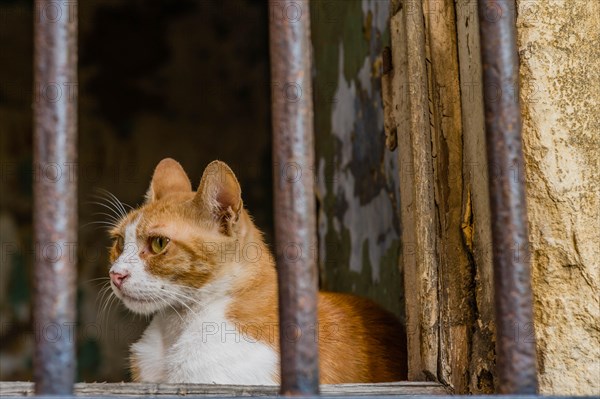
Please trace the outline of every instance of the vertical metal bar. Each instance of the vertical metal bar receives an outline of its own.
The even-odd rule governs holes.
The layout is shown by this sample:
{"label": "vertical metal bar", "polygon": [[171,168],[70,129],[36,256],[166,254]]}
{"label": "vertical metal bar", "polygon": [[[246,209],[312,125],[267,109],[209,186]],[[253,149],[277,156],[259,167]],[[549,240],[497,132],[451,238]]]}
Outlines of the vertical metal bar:
{"label": "vertical metal bar", "polygon": [[33,101],[34,119],[34,230],[35,252],[34,279],[34,323],[36,335],[34,357],[34,377],[37,395],[72,395],[76,369],[75,358],[74,329],[76,318],[76,292],[77,197],[76,157],[77,93],[77,1],[36,0],[35,4],[34,23],[34,97]]}
{"label": "vertical metal bar", "polygon": [[312,172],[314,163],[310,28],[309,1],[271,0],[269,4],[271,73],[272,77],[272,115],[273,133],[275,229],[277,268],[278,272],[281,358],[281,393],[288,395],[309,395],[318,393],[318,349],[315,337],[317,301],[317,266],[313,255],[316,236],[314,181]]}
{"label": "vertical metal bar", "polygon": [[497,366],[499,382],[499,394],[535,394],[537,390],[536,351],[533,323],[532,297],[528,243],[527,217],[521,133],[521,119],[518,89],[519,85],[518,55],[516,41],[515,0],[480,0],[479,7],[484,94],[486,137],[489,168],[489,182],[492,223],[493,255],[497,337]]}

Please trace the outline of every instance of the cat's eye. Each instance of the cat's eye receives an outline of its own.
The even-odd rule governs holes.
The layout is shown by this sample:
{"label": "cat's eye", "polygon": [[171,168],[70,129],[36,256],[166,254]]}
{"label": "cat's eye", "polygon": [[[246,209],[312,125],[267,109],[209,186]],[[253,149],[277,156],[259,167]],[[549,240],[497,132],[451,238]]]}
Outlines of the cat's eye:
{"label": "cat's eye", "polygon": [[170,241],[168,238],[164,237],[156,236],[158,237],[151,237],[150,240],[150,248],[153,254],[158,254],[162,252]]}
{"label": "cat's eye", "polygon": [[123,251],[124,245],[124,240],[122,236],[117,236],[115,239],[115,245],[118,252],[120,253]]}

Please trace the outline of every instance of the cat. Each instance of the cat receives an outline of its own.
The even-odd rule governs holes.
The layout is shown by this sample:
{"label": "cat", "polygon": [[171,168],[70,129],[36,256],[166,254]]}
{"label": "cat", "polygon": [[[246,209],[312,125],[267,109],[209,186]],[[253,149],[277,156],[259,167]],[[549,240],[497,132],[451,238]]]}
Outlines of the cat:
{"label": "cat", "polygon": [[[129,212],[110,232],[114,242],[110,250],[110,279],[113,292],[129,310],[139,314],[154,315],[142,337],[130,347],[130,369],[134,381],[161,383],[209,383],[247,385],[271,385],[280,383],[277,279],[274,259],[260,232],[243,206],[240,185],[232,170],[222,161],[214,161],[206,167],[196,192],[192,191],[190,180],[180,164],[167,157],[156,166],[143,206]],[[402,326],[391,314],[369,300],[346,294],[320,292],[318,300],[318,324],[311,333],[318,339],[320,378],[322,384],[399,381],[407,378],[406,337]]]}

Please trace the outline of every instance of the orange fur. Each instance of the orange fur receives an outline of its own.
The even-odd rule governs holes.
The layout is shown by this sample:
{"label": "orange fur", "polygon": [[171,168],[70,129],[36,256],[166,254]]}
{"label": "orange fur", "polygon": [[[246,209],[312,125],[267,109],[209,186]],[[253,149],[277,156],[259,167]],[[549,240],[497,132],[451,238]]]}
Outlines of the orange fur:
{"label": "orange fur", "polygon": [[[166,159],[157,166],[147,197],[147,203],[137,210],[133,211],[112,231],[112,236],[122,236],[126,225],[140,217],[137,232],[140,248],[140,256],[146,263],[148,272],[189,287],[200,288],[214,279],[226,277],[232,282],[228,294],[232,299],[226,314],[243,335],[262,341],[279,350],[277,279],[273,256],[243,205],[240,187],[232,171],[224,163],[214,162],[207,167],[197,192],[192,192],[186,174],[177,162]],[[346,294],[320,292],[318,300],[318,328],[321,383],[374,382],[399,381],[407,378],[406,338],[403,328],[394,316],[369,300]],[[170,242],[162,253],[153,255],[148,246],[149,239],[155,236],[168,237]],[[131,369],[135,380],[139,380],[139,370],[135,359],[131,359]],[[111,250],[111,261],[120,255],[116,243]]]}
{"label": "orange fur", "polygon": [[133,382],[143,382],[141,381],[140,372],[140,368],[137,361],[134,356],[130,356],[130,370],[131,378]]}

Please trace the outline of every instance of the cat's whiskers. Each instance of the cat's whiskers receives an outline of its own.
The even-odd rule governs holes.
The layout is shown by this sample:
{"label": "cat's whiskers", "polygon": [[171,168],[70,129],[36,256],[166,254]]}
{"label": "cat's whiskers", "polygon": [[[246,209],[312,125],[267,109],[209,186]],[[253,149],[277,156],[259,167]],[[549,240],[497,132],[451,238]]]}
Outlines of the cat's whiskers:
{"label": "cat's whiskers", "polygon": [[[104,302],[104,298],[110,288],[110,282],[108,281],[104,283],[104,284],[99,291],[96,300],[96,304],[100,299],[100,304],[101,306]],[[100,308],[98,308],[99,313],[100,312]]]}
{"label": "cat's whiskers", "polygon": [[187,286],[181,285],[174,285],[179,289],[178,293],[196,305],[205,306],[211,302],[222,296],[224,292],[223,285],[228,283],[226,282],[222,282],[218,284],[211,283],[203,285],[200,289],[192,288]]}
{"label": "cat's whiskers", "polygon": [[96,302],[98,302],[98,298],[100,298],[100,303],[102,304],[104,301],[105,296],[111,291],[110,282],[107,282],[101,289],[98,294],[98,296]]}
{"label": "cat's whiskers", "polygon": [[158,298],[164,303],[170,307],[179,317],[184,324],[185,322],[185,321],[183,317],[181,315],[171,304],[170,302],[165,299],[159,296]]}
{"label": "cat's whiskers", "polygon": [[107,230],[112,230],[116,225],[110,222],[104,221],[92,221],[81,225],[81,229],[88,227],[92,225],[99,225],[95,228],[98,229],[103,227]]}
{"label": "cat's whiskers", "polygon": [[[98,189],[98,194],[92,195],[99,201],[90,201],[91,204],[99,205],[110,212],[98,212],[93,215],[106,217],[105,220],[92,221],[81,226],[86,227],[92,225],[96,225],[110,230],[119,224],[122,219],[126,217],[127,211],[123,204],[115,195],[104,189]],[[98,321],[103,328],[108,326],[103,325],[108,323],[110,313],[113,304],[117,298],[113,291],[108,276],[103,278],[93,279],[89,281],[107,280],[104,286],[99,290],[98,295],[101,304],[98,310],[99,314]]]}
{"label": "cat's whiskers", "polygon": [[120,200],[118,200],[116,196],[111,193],[107,190],[100,188],[97,189],[97,193],[94,197],[104,201],[108,205],[109,205],[111,210],[115,211],[115,212],[118,217],[124,217],[127,213],[126,209],[125,209]]}
{"label": "cat's whiskers", "polygon": [[89,283],[98,281],[103,280],[103,282],[106,282],[110,280],[110,278],[105,276],[104,277],[100,277],[91,279],[85,281],[85,283]]}
{"label": "cat's whiskers", "polygon": [[120,209],[114,207],[115,205],[107,199],[103,199],[107,202],[91,201],[89,203],[94,205],[98,205],[112,212],[110,216],[118,220],[119,220],[126,216]]}
{"label": "cat's whiskers", "polygon": [[[97,194],[92,196],[100,201],[90,201],[91,204],[98,205],[107,209],[111,213],[101,212],[97,213],[97,215],[101,215],[107,217],[108,221],[103,221],[110,227],[116,226],[121,220],[125,218],[130,210],[133,210],[133,207],[121,201],[113,194],[107,190],[103,189],[97,189]],[[89,223],[93,225],[98,223]]]}
{"label": "cat's whiskers", "polygon": [[215,288],[208,286],[203,286],[200,290],[196,289],[192,289],[189,287],[178,285],[175,286],[180,289],[176,290],[168,291],[177,295],[182,298],[190,302],[194,305],[199,305],[203,306],[207,303],[206,298],[210,298],[214,299],[220,292]]}
{"label": "cat's whiskers", "polygon": [[165,294],[175,301],[178,304],[185,306],[191,313],[196,314],[197,314],[192,308],[185,303],[182,299],[186,299],[191,301],[195,304],[199,302],[194,300],[194,299],[184,295],[184,294],[174,291],[163,290],[161,293]]}
{"label": "cat's whiskers", "polygon": [[183,322],[184,320],[182,316],[177,311],[169,302],[160,296],[152,294],[148,294],[148,296],[153,303],[153,305],[159,309],[157,312],[162,315],[164,315],[164,311],[167,307],[160,307],[156,306],[159,302],[157,301],[160,301],[160,303],[163,303],[172,308],[182,321]]}
{"label": "cat's whiskers", "polygon": [[125,207],[125,206],[129,208],[129,210],[133,210],[133,207],[119,200],[114,194],[109,191],[105,189],[99,189],[100,192],[103,193],[113,199],[113,203],[119,207],[123,213],[123,215],[126,215],[128,211]]}
{"label": "cat's whiskers", "polygon": [[127,214],[127,211],[122,202],[117,199],[114,195],[103,189],[103,195],[94,195],[94,197],[101,201],[89,201],[88,203],[101,206],[111,212],[110,213],[104,212],[97,212],[92,215],[97,216],[101,216],[105,218],[105,220],[97,220],[91,221],[82,225],[81,228],[85,228],[92,225],[97,225],[97,229],[102,227],[108,230],[115,228]]}
{"label": "cat's whiskers", "polygon": [[108,319],[106,310],[109,303],[115,296],[109,281],[106,286],[102,288],[101,293],[101,306],[99,309],[99,313],[98,322],[101,328],[104,329],[108,326],[104,325],[104,324]]}
{"label": "cat's whiskers", "polygon": [[119,301],[119,299],[113,291],[111,289],[107,303],[106,315],[110,315],[111,310],[114,303],[118,303]]}
{"label": "cat's whiskers", "polygon": [[112,214],[111,214],[104,212],[97,212],[93,214],[95,215],[93,216],[105,216],[109,219],[104,221],[105,222],[113,224],[115,227],[120,221],[120,219],[118,219]]}
{"label": "cat's whiskers", "polygon": [[118,226],[119,221],[99,220],[93,220],[88,222],[81,225],[80,228],[83,229],[93,226],[95,227],[94,230],[102,229],[108,232],[109,232],[114,229]]}

